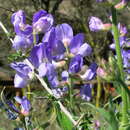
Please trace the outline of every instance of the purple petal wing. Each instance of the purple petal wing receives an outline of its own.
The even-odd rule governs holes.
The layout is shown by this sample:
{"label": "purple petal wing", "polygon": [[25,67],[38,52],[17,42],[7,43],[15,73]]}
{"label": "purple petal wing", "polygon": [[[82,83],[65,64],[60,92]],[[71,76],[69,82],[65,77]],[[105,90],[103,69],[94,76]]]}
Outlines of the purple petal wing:
{"label": "purple petal wing", "polygon": [[14,87],[18,88],[22,88],[26,86],[28,84],[28,80],[30,80],[26,77],[22,76],[18,74],[15,74],[14,83]]}
{"label": "purple petal wing", "polygon": [[79,48],[77,55],[78,54],[79,54],[83,56],[83,57],[88,56],[91,54],[92,50],[91,46],[89,44],[85,43]]}
{"label": "purple petal wing", "polygon": [[41,10],[37,12],[33,15],[33,23],[37,22],[40,18],[48,14],[47,13],[45,10]]}
{"label": "purple petal wing", "polygon": [[74,54],[76,54],[78,51],[81,45],[83,44],[84,40],[84,34],[80,33],[76,35],[76,37],[75,35],[71,41],[69,48],[70,48],[70,52]]}
{"label": "purple petal wing", "polygon": [[80,55],[76,55],[75,57],[71,59],[69,66],[69,72],[72,73],[76,73],[80,71],[83,64],[83,57]]}
{"label": "purple petal wing", "polygon": [[57,39],[62,41],[64,43],[70,44],[71,39],[72,41],[73,35],[73,31],[70,25],[69,25],[65,23],[64,24],[58,25],[56,27],[56,35]]}

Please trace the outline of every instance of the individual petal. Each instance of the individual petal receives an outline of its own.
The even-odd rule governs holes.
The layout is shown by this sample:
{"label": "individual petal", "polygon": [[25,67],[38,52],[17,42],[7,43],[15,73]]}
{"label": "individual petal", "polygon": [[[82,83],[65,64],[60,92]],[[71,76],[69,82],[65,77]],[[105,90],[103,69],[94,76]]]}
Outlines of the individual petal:
{"label": "individual petal", "polygon": [[18,74],[15,74],[14,83],[14,87],[18,88],[22,88],[26,86],[28,83],[29,79],[26,77],[22,76]]}
{"label": "individual petal", "polygon": [[48,14],[47,13],[45,10],[40,10],[34,14],[33,17],[33,23],[37,22],[40,18]]}
{"label": "individual petal", "polygon": [[92,97],[92,84],[86,84],[82,86],[81,85],[80,94],[80,95],[83,100],[90,101]]}
{"label": "individual petal", "polygon": [[78,54],[79,54],[83,56],[83,57],[88,56],[91,54],[92,50],[91,46],[89,44],[85,43],[79,48],[77,55]]}
{"label": "individual petal", "polygon": [[31,108],[31,106],[30,101],[26,98],[28,97],[23,96],[22,98],[21,107],[21,113],[24,115],[28,115]]}
{"label": "individual petal", "polygon": [[56,78],[54,77],[58,75],[57,74],[54,67],[51,63],[47,63],[46,66],[47,64],[47,71],[48,69],[47,74],[48,80],[50,80],[50,81],[54,79],[52,78]]}
{"label": "individual petal", "polygon": [[85,80],[91,80],[95,77],[97,68],[98,67],[96,63],[92,63],[86,71],[85,74],[81,75],[81,78]]}
{"label": "individual petal", "polygon": [[103,23],[98,17],[93,17],[93,16],[90,18],[89,25],[90,30],[96,32],[102,30],[104,28]]}
{"label": "individual petal", "polygon": [[18,23],[19,24],[17,24],[14,26],[15,32],[17,35],[27,35],[25,36],[30,35],[32,34],[32,26],[31,25]]}
{"label": "individual petal", "polygon": [[121,36],[125,36],[127,33],[128,32],[126,26],[125,26],[120,23],[119,22],[118,27],[119,31]]}
{"label": "individual petal", "polygon": [[69,66],[69,73],[73,73],[72,74],[76,73],[80,71],[83,64],[83,57],[81,55],[77,55],[71,59]]}
{"label": "individual petal", "polygon": [[56,35],[57,39],[61,41],[65,44],[69,45],[71,40],[72,40],[73,36],[73,31],[70,25],[65,23],[61,24],[56,26]]}
{"label": "individual petal", "polygon": [[69,75],[68,71],[63,71],[61,75],[63,81],[67,81],[69,77]]}
{"label": "individual petal", "polygon": [[40,64],[40,66],[38,68],[39,75],[40,77],[44,77],[45,76],[47,72],[47,68],[46,63],[44,63]]}
{"label": "individual petal", "polygon": [[11,22],[14,26],[18,23],[20,23],[25,24],[26,20],[25,14],[24,11],[20,10],[12,14],[11,18]]}
{"label": "individual petal", "polygon": [[44,45],[42,45],[46,43],[40,43],[37,45],[35,45],[31,51],[29,59],[32,64],[33,64],[37,69],[42,62],[43,62],[44,54],[43,49],[44,51]]}
{"label": "individual petal", "polygon": [[70,50],[71,53],[76,54],[78,51],[81,45],[83,44],[84,40],[84,34],[82,33],[77,34],[76,37],[75,35],[71,41],[69,46]]}
{"label": "individual petal", "polygon": [[54,27],[52,27],[49,31],[45,33],[42,39],[43,44],[44,42],[48,42],[51,34],[54,29]]}

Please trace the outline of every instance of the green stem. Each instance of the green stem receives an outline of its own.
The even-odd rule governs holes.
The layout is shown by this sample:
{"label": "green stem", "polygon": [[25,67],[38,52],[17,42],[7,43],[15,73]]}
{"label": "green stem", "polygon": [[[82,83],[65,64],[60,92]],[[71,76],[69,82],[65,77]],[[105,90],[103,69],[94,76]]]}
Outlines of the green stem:
{"label": "green stem", "polygon": [[[117,25],[117,17],[116,10],[113,5],[111,9],[112,13],[112,29],[114,34],[114,38],[116,46],[117,61],[118,66],[122,81],[124,81],[124,77],[123,66],[123,62],[121,52],[119,37],[119,33]],[[125,90],[122,86],[122,95],[121,93],[122,97],[122,120],[121,124],[122,123],[121,125],[127,124],[128,123],[127,110],[127,95]],[[122,126],[121,129],[119,130],[123,130],[122,128],[123,128]]]}
{"label": "green stem", "polygon": [[36,34],[33,30],[33,44],[36,45]]}
{"label": "green stem", "polygon": [[98,109],[99,105],[99,102],[101,94],[101,83],[99,77],[97,77],[98,86],[97,87],[97,91],[96,102],[96,106]]}
{"label": "green stem", "polygon": [[73,109],[73,96],[72,89],[72,85],[71,81],[72,83],[71,78],[69,78],[69,84],[68,82],[69,92],[70,103],[70,107],[72,111]]}

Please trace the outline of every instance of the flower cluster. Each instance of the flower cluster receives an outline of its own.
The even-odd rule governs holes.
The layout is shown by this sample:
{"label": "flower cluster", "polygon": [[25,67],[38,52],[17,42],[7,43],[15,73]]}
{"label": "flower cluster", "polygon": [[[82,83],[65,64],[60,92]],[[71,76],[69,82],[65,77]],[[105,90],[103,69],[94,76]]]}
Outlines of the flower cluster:
{"label": "flower cluster", "polygon": [[[96,74],[97,64],[92,62],[88,68],[84,69],[84,57],[90,56],[92,52],[92,48],[88,43],[84,42],[84,35],[82,32],[74,36],[72,28],[69,24],[65,23],[55,26],[53,25],[54,21],[53,16],[45,11],[46,10],[41,10],[37,12],[33,15],[32,25],[26,24],[26,20],[25,13],[21,10],[12,15],[11,21],[14,26],[14,30],[16,35],[13,41],[13,48],[17,51],[21,51],[23,55],[27,55],[27,60],[33,65],[34,69],[30,68],[29,64],[24,60],[21,62],[17,62],[11,63],[11,67],[17,72],[14,79],[14,86],[17,88],[21,88],[26,87],[29,82],[33,79],[35,70],[39,76],[43,78],[46,77],[49,83],[51,89],[55,96],[60,97],[66,92],[67,92],[69,83],[69,78],[73,78],[77,74],[80,80],[87,80],[85,81],[92,80]],[[80,87],[80,94],[82,98],[88,101],[91,99],[91,94],[92,84],[86,84]],[[22,109],[24,106],[21,100],[17,100],[19,98],[15,98],[22,106]],[[42,39],[38,35],[43,36]]]}

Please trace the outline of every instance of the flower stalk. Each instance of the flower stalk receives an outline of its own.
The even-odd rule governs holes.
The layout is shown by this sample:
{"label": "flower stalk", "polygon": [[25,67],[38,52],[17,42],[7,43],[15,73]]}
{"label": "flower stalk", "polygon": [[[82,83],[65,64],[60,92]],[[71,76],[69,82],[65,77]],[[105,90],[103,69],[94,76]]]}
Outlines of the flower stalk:
{"label": "flower stalk", "polygon": [[[117,62],[119,70],[120,76],[122,77],[120,77],[122,81],[124,81],[124,77],[123,64],[123,60],[122,58],[120,45],[119,38],[119,33],[117,25],[117,17],[116,8],[115,10],[114,6],[111,7],[112,15],[112,28],[114,36],[114,38],[116,46]],[[122,86],[122,94],[121,92],[122,98],[122,118],[121,123],[120,130],[124,130],[123,124],[124,125],[128,123],[127,110],[127,94],[124,88]]]}

